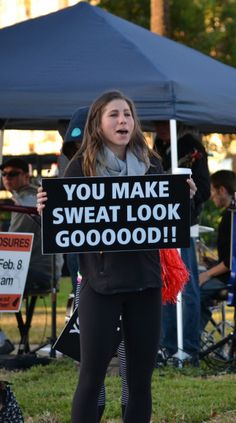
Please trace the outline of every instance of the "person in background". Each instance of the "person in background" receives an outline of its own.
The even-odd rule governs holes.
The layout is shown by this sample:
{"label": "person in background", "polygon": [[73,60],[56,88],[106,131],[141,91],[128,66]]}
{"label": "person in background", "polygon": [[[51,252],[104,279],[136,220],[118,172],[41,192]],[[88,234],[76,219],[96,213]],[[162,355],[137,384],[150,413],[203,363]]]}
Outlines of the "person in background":
{"label": "person in background", "polygon": [[82,142],[83,138],[84,130],[87,117],[89,109],[89,107],[81,107],[74,112],[65,132],[62,136],[63,140],[62,150],[62,154],[68,159],[68,161],[72,159],[75,154],[78,150]]}
{"label": "person in background", "polygon": [[[62,153],[59,160],[59,176],[63,175],[66,167],[80,146],[82,142],[85,124],[89,108],[88,107],[84,107],[76,110],[73,114],[71,120],[64,125],[62,125],[59,131],[63,141],[61,152]],[[71,278],[72,284],[72,295],[76,296],[77,282],[77,277],[80,266],[79,265],[79,258],[78,254],[70,253],[65,256],[66,260],[66,264]]]}
{"label": "person in background", "polygon": [[229,170],[220,170],[211,175],[211,198],[217,208],[218,208],[222,211],[221,218],[218,229],[217,245],[218,261],[213,266],[199,274],[201,309],[201,316],[200,333],[203,331],[211,317],[211,309],[212,301],[219,298],[220,291],[225,288],[229,280],[230,274],[230,251],[231,229],[231,213],[229,209],[232,199],[236,191],[236,176],[234,172]]}
{"label": "person in background", "polygon": [[[76,110],[73,114],[71,119],[67,125],[66,130],[61,135],[63,139],[63,143],[61,152],[66,159],[63,167],[64,171],[69,162],[73,157],[78,150],[81,145],[88,113],[90,107],[84,107]],[[74,308],[79,306],[79,294],[80,288],[81,276],[79,272],[79,255],[75,253],[66,254],[66,259],[67,265],[72,281],[73,289],[73,293],[74,299],[72,304]],[[105,408],[106,395],[105,388],[105,384],[102,385],[98,401],[98,423],[100,422]],[[60,166],[61,173],[64,173]]]}
{"label": "person in background", "polygon": [[[195,246],[195,238],[197,235],[195,230],[203,204],[210,197],[210,182],[207,158],[207,154],[199,138],[188,129],[178,124],[178,131],[177,147],[178,153],[178,167],[190,167],[192,171],[192,176],[197,188],[197,192],[191,202],[191,233],[190,248],[185,248],[181,249],[181,255],[184,262],[190,273],[189,281],[186,285],[182,293],[183,345],[182,359],[194,366],[198,366],[199,362],[200,339],[199,338],[200,316],[200,297],[198,275],[198,269]],[[174,357],[174,361],[179,359],[177,340],[177,329],[176,308],[176,304],[167,304],[163,306],[163,319],[161,341],[162,352],[164,356],[164,360]],[[171,168],[170,134],[169,121],[160,121],[156,123],[156,137],[154,143],[154,148],[161,156],[164,170],[170,172]],[[158,355],[157,360],[163,361],[162,354]]]}
{"label": "person in background", "polygon": [[[17,212],[12,212],[8,232],[20,232],[33,233],[34,237],[31,255],[24,293],[24,296],[34,295],[51,291],[52,275],[52,255],[43,255],[41,251],[41,231],[40,218],[37,214],[33,215]],[[23,159],[16,157],[5,161],[0,167],[3,185],[5,189],[11,193],[15,205],[32,207],[36,207],[37,197],[37,187],[29,183],[30,179],[28,163]],[[0,347],[0,354],[8,354],[15,348],[7,338]],[[59,280],[61,274],[62,260],[61,255],[56,255],[56,279]]]}
{"label": "person in background", "polygon": [[[72,410],[72,423],[97,423],[98,415],[98,398],[115,345],[117,326],[121,314],[127,364],[127,378],[129,390],[129,397],[124,417],[124,423],[150,423],[152,407],[151,382],[159,340],[161,321],[161,271],[158,251],[144,251],[107,252],[80,254],[80,261],[82,278],[80,294],[79,316],[80,324],[81,360],[79,383],[74,395]],[[119,91],[110,91],[97,98],[90,108],[81,147],[67,167],[65,177],[139,175],[163,173],[159,158],[148,146],[140,128],[133,102]],[[41,212],[47,199],[47,193],[40,191],[38,195],[38,211]],[[196,187],[192,180],[188,180],[191,193],[194,194]]]}
{"label": "person in background", "polygon": [[[88,107],[84,107],[78,109],[74,112],[70,121],[67,125],[67,129],[62,136],[64,141],[62,147],[62,152],[69,161],[78,150],[83,138],[84,129],[86,122],[89,109]],[[114,353],[118,355],[119,365],[119,371],[122,378],[122,392],[121,399],[122,417],[124,417],[125,410],[128,399],[128,392],[126,374],[125,352],[124,343],[121,339],[117,351]],[[66,254],[67,264],[72,280],[76,281],[76,275],[77,277],[77,285],[75,291],[75,298],[74,305],[75,307],[79,306],[80,275],[78,278],[79,261],[78,254],[74,253]],[[98,400],[98,423],[100,422],[105,409],[106,395],[105,385],[103,383]]]}

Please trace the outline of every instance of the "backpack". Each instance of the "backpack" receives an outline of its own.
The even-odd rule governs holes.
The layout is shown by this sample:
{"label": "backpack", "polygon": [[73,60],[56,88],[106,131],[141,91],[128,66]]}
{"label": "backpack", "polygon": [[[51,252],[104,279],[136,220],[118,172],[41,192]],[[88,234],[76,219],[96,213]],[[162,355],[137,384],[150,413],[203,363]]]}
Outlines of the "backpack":
{"label": "backpack", "polygon": [[18,403],[12,391],[9,383],[5,381],[0,381],[0,423],[24,423],[24,418]]}

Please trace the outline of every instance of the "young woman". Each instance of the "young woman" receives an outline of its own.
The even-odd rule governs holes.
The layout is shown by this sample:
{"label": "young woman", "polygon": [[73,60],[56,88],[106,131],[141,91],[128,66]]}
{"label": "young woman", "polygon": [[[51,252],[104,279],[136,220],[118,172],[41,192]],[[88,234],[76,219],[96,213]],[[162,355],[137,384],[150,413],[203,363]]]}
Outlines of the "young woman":
{"label": "young woman", "polygon": [[[161,320],[161,276],[159,255],[156,250],[143,251],[107,252],[79,254],[82,278],[79,313],[80,323],[81,360],[79,383],[74,395],[72,410],[72,423],[97,423],[98,398],[116,342],[117,321],[122,314],[122,326],[127,364],[127,378],[129,397],[124,418],[124,423],[149,423],[152,409],[151,380],[158,348]],[[163,172],[158,156],[149,149],[141,130],[132,101],[118,91],[112,91],[103,94],[94,102],[90,108],[81,147],[69,164],[65,172],[66,177],[79,176],[130,176],[150,174],[159,174]],[[45,192],[39,192],[38,197],[38,209],[40,213],[48,196]],[[195,184],[188,180],[193,195],[196,189]]]}

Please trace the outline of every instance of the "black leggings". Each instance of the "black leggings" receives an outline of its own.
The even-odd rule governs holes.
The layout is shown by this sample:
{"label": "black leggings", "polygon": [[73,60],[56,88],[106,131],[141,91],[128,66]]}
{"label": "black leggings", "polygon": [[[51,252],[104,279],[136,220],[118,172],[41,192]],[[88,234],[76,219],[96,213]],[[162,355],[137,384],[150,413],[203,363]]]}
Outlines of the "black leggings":
{"label": "black leggings", "polygon": [[122,317],[123,330],[127,363],[127,381],[129,389],[129,400],[127,405],[124,419],[124,423],[149,423],[151,416],[151,381],[159,340],[161,321],[161,288],[149,289],[137,292],[108,295],[102,295],[95,292],[88,283],[81,287],[79,312],[80,326],[81,362],[79,382],[74,395],[72,410],[72,423],[97,423],[98,401],[99,394],[106,375],[106,371],[113,354],[117,339],[117,323],[121,314]]}

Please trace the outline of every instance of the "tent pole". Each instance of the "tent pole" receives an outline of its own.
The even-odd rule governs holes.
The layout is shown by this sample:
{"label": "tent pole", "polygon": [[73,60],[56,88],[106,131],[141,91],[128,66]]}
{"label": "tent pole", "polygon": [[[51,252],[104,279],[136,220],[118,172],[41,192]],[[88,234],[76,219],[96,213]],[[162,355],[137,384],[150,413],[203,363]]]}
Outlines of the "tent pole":
{"label": "tent pole", "polygon": [[3,154],[3,150],[4,134],[4,130],[0,130],[0,165],[2,164]]}
{"label": "tent pole", "polygon": [[[181,361],[183,358],[183,329],[182,306],[182,296],[181,292],[180,292],[177,297],[176,309],[177,319],[177,343],[178,349],[177,353],[179,360],[179,367],[182,367]],[[172,119],[170,121],[170,129],[171,151],[171,169],[172,173],[174,173],[176,168],[178,168],[178,161],[177,138],[177,129],[176,120]]]}
{"label": "tent pole", "polygon": [[178,167],[178,160],[177,141],[177,129],[176,120],[172,119],[170,121],[170,130],[171,148],[171,169],[173,174],[174,170],[175,169]]}

